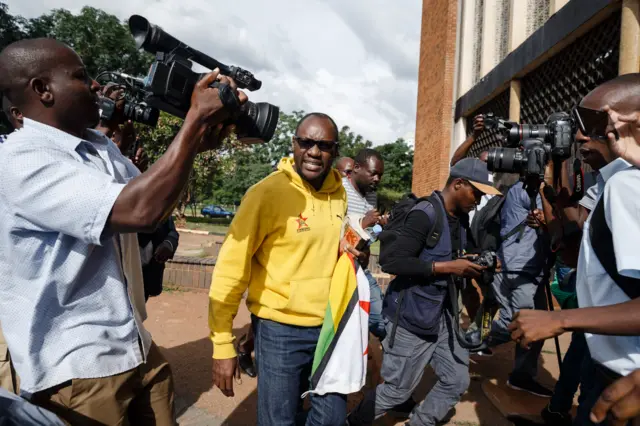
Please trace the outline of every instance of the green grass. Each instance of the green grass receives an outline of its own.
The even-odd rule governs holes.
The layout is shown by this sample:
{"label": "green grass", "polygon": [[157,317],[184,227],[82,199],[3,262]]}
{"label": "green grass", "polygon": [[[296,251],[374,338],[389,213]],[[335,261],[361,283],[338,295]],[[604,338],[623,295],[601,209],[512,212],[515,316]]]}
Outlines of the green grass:
{"label": "green grass", "polygon": [[230,220],[219,218],[221,219],[215,218],[187,217],[187,221],[186,226],[187,229],[204,231],[211,232],[221,235],[225,235],[228,231]]}
{"label": "green grass", "polygon": [[185,292],[189,291],[189,289],[182,287],[169,284],[170,285],[163,285],[163,292],[171,293],[172,292]]}
{"label": "green grass", "polygon": [[377,241],[375,243],[371,245],[370,250],[372,255],[379,255],[380,249],[380,243],[381,242]]}

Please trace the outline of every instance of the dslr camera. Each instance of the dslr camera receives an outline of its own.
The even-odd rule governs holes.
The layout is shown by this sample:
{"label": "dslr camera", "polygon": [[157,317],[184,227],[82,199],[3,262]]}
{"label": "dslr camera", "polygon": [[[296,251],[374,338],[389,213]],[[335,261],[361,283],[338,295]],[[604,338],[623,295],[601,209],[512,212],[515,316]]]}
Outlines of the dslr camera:
{"label": "dslr camera", "polygon": [[[210,69],[219,68],[221,74],[233,78],[239,89],[257,90],[261,88],[262,82],[254,77],[252,73],[239,67],[226,65],[183,43],[140,15],[134,15],[129,18],[129,27],[137,47],[157,55],[145,79],[136,79],[139,90],[144,93],[143,101],[130,107],[130,116],[143,119],[147,115],[150,119],[154,110],[161,110],[183,119],[190,107],[191,97],[195,84],[206,75],[192,71],[192,61]],[[273,136],[279,119],[279,108],[272,104],[247,102],[241,106],[235,92],[227,85],[216,81],[211,86],[219,89],[220,98],[230,115],[224,124],[235,124],[238,139],[246,143],[268,142]]]}
{"label": "dslr camera", "polygon": [[487,164],[489,171],[495,172],[518,173],[523,178],[531,176],[543,179],[545,167],[551,158],[562,162],[571,156],[571,145],[574,139],[577,127],[574,118],[565,112],[559,112],[550,115],[546,124],[521,124],[505,120],[490,114],[485,115],[485,128],[498,131],[503,134],[506,147],[500,148],[491,148],[488,153]]}

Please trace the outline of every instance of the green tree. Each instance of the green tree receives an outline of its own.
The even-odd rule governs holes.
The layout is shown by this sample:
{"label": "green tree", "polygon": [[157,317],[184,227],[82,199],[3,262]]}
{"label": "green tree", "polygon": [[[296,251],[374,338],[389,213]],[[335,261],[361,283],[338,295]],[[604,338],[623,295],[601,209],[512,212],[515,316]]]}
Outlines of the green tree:
{"label": "green tree", "polygon": [[372,141],[366,140],[362,136],[351,131],[350,127],[345,125],[340,129],[339,136],[340,157],[349,157],[353,158],[361,149],[370,148],[373,146]]}
{"label": "green tree", "polygon": [[407,193],[411,191],[413,164],[413,150],[401,137],[395,141],[374,148],[380,153],[384,160],[385,166],[385,172],[381,184],[381,188],[400,193]]}
{"label": "green tree", "polygon": [[[215,186],[216,172],[222,158],[232,152],[232,148],[237,142],[233,136],[225,142],[222,149],[215,151],[209,151],[196,156],[192,170],[182,195],[179,200],[177,207],[179,220],[184,218],[186,208],[195,204],[212,195]],[[142,125],[136,125],[137,135],[140,143],[147,153],[152,164],[164,154],[183,124],[183,120],[163,112],[160,116],[157,126],[154,128]]]}
{"label": "green tree", "polygon": [[6,3],[0,1],[0,50],[6,46],[27,36],[24,30],[26,20],[19,16],[14,16],[9,13],[9,9]]}
{"label": "green tree", "polygon": [[67,44],[75,50],[81,57],[90,74],[95,77],[99,72],[108,70],[125,72],[135,75],[145,74],[153,59],[152,55],[139,51],[136,47],[127,25],[114,16],[93,7],[86,6],[81,9],[80,14],[76,15],[65,9],[57,9],[38,18],[30,20],[26,27],[30,37],[40,36],[52,37]]}

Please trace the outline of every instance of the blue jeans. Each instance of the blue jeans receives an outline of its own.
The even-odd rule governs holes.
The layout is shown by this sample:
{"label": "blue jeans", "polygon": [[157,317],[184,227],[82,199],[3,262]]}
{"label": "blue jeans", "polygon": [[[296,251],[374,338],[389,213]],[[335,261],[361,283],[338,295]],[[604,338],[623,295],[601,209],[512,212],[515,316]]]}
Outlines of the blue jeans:
{"label": "blue jeans", "polygon": [[364,272],[369,282],[370,296],[369,328],[370,332],[381,340],[385,339],[386,333],[384,319],[382,315],[383,301],[383,296],[382,291],[377,282],[368,269],[365,269]]}
{"label": "blue jeans", "polygon": [[258,426],[343,426],[346,420],[346,394],[310,395],[311,408],[308,413],[304,413],[302,394],[309,390],[309,381],[315,351],[321,327],[303,327],[288,325],[252,316],[252,321],[255,337],[255,353],[258,376]]}
{"label": "blue jeans", "polygon": [[562,364],[559,378],[555,386],[553,395],[550,401],[549,407],[552,412],[569,412],[573,404],[573,398],[580,385],[579,405],[583,405],[594,377],[586,369],[590,367],[586,364],[591,362],[586,340],[584,334],[579,332],[573,332],[570,345],[564,357]]}

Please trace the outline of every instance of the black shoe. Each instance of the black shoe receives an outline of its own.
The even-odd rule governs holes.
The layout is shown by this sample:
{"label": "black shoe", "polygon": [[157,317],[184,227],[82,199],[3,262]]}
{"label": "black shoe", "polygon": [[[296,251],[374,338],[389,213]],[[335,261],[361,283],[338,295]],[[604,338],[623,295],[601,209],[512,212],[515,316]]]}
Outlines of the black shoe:
{"label": "black shoe", "polygon": [[540,397],[550,398],[553,394],[553,391],[544,387],[531,378],[528,377],[524,378],[516,378],[512,377],[508,379],[507,385],[513,389],[527,392]]}
{"label": "black shoe", "polygon": [[398,418],[408,418],[415,407],[417,403],[411,396],[408,400],[401,404],[397,405],[387,412],[389,414]]}
{"label": "black shoe", "polygon": [[250,353],[246,353],[238,352],[238,360],[240,368],[244,373],[253,378],[255,378],[257,375],[256,369],[251,355]]}
{"label": "black shoe", "polygon": [[567,412],[554,412],[550,410],[549,403],[542,411],[541,415],[546,425],[561,426],[572,426],[573,423],[571,415]]}

